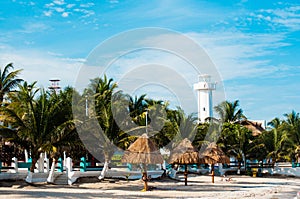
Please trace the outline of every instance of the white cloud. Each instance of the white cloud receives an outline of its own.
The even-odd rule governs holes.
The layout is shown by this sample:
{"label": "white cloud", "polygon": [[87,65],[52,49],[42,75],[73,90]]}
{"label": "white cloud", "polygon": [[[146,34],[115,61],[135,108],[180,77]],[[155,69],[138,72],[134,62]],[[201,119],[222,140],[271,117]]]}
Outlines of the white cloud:
{"label": "white cloud", "polygon": [[50,7],[54,6],[54,3],[48,3],[50,4],[45,4],[45,7],[49,8]]}
{"label": "white cloud", "polygon": [[262,56],[277,54],[280,52],[278,49],[289,44],[283,42],[284,38],[284,34],[277,34],[273,35],[269,34],[250,34],[235,32],[218,32],[209,34],[189,33],[188,35],[197,41],[205,49],[220,72],[224,80],[232,79],[240,77],[262,76],[273,72],[277,69],[270,64],[270,61]]}
{"label": "white cloud", "polygon": [[55,57],[62,57],[63,55],[63,54],[49,51],[48,50],[47,54],[52,56]]}
{"label": "white cloud", "polygon": [[87,3],[85,4],[80,4],[80,7],[85,8],[89,8],[95,5],[94,3]]}
{"label": "white cloud", "polygon": [[278,26],[285,27],[293,31],[295,31],[300,30],[300,6],[297,6],[285,5],[285,7],[272,9],[261,9],[256,12],[252,13],[251,16],[255,19],[259,21],[264,21],[268,23],[271,27]]}
{"label": "white cloud", "polygon": [[68,17],[69,15],[69,13],[67,12],[63,12],[62,15],[62,17]]}
{"label": "white cloud", "polygon": [[82,18],[86,18],[91,16],[95,14],[96,13],[92,10],[82,9],[75,8],[77,9],[74,9],[74,11],[79,13],[84,14],[80,17]]}
{"label": "white cloud", "polygon": [[76,5],[74,4],[68,4],[66,7],[69,9],[74,7]]}
{"label": "white cloud", "polygon": [[44,53],[38,50],[25,50],[15,49],[9,46],[4,46],[6,47],[0,50],[1,55],[0,60],[1,67],[11,62],[13,62],[15,69],[23,69],[20,77],[29,82],[38,81],[38,85],[39,85],[45,88],[49,87],[49,79],[56,77],[61,79],[61,86],[63,87],[71,85],[75,82],[75,79],[82,62],[85,60],[76,58],[76,59],[64,57],[63,56],[57,57],[55,53]]}
{"label": "white cloud", "polygon": [[23,29],[21,30],[20,31],[20,32],[27,33],[41,32],[49,29],[50,27],[47,25],[41,22],[32,22],[30,23],[26,23],[23,25]]}
{"label": "white cloud", "polygon": [[55,9],[55,11],[56,11],[60,13],[60,12],[64,12],[65,9],[63,8],[57,7],[53,9]]}
{"label": "white cloud", "polygon": [[52,14],[52,11],[44,11],[44,13],[43,11],[44,15],[48,17],[52,16],[53,12]]}
{"label": "white cloud", "polygon": [[64,5],[65,4],[64,0],[54,0],[53,3],[59,5]]}
{"label": "white cloud", "polygon": [[[80,16],[81,14],[80,18],[87,18],[96,14],[95,13],[93,10],[89,9],[96,4],[92,3],[88,3],[82,4],[79,5],[80,8],[76,8],[76,4],[72,3],[73,4],[67,4],[62,0],[54,0],[52,3],[46,4],[45,5],[46,10],[44,11],[43,12],[44,15],[49,17],[55,15],[53,14],[59,13],[60,15],[61,16],[65,18],[69,16],[74,12],[78,13]],[[81,21],[84,23],[92,23],[91,21],[87,22],[85,21]]]}
{"label": "white cloud", "polygon": [[109,1],[111,4],[115,4],[120,2],[117,0],[111,0]]}

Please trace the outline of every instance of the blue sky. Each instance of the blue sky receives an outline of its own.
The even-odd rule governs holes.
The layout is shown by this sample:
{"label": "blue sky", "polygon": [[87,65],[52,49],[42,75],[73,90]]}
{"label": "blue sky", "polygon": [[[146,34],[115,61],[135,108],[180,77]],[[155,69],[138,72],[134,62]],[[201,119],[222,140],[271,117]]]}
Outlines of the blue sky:
{"label": "blue sky", "polygon": [[12,61],[16,68],[23,68],[22,77],[29,82],[37,80],[39,84],[45,87],[49,85],[48,80],[55,77],[60,78],[62,86],[73,85],[81,65],[90,52],[100,43],[118,33],[132,29],[147,27],[158,27],[171,29],[179,32],[191,38],[205,50],[215,64],[223,80],[226,98],[231,101],[238,99],[245,114],[249,119],[261,119],[270,120],[275,117],[279,117],[294,110],[298,112],[300,108],[300,68],[298,52],[300,52],[300,1],[250,0],[217,0],[213,1],[203,0],[164,0],[142,1],[101,0],[93,1],[69,0],[34,0],[30,1],[4,0],[0,3],[0,61],[1,67]]}

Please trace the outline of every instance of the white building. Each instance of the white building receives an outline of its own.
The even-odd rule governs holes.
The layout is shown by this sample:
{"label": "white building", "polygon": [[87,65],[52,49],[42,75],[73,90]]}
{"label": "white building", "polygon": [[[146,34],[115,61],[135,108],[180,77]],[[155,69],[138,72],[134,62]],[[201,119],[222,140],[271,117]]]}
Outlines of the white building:
{"label": "white building", "polygon": [[212,95],[212,91],[216,89],[216,83],[212,83],[211,80],[211,76],[209,75],[200,75],[199,78],[199,82],[195,84],[194,85],[194,90],[197,90],[198,94],[198,116],[199,122],[205,122],[205,119],[209,117],[213,117],[213,112]]}

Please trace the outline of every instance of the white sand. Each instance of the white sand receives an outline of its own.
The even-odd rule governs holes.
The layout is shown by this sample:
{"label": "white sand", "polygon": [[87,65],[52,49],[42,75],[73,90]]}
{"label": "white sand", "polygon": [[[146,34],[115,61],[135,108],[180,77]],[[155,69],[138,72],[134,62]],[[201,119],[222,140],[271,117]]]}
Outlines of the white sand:
{"label": "white sand", "polygon": [[298,191],[300,191],[300,178],[266,177],[263,178],[259,177],[255,178],[247,176],[232,176],[232,181],[226,181],[219,177],[215,177],[215,184],[211,183],[211,176],[199,176],[195,177],[191,176],[188,180],[188,186],[184,186],[185,183],[167,179],[150,181],[148,185],[155,188],[151,191],[145,192],[141,192],[143,185],[142,181],[138,180],[129,182],[122,180],[111,183],[107,181],[103,182],[86,183],[77,183],[73,186],[49,185],[44,185],[32,186],[24,184],[19,185],[17,184],[7,187],[0,187],[0,198],[74,198],[214,198],[231,199],[236,198],[240,199],[245,198],[261,198],[263,199],[268,198],[272,199],[281,198],[295,198]]}

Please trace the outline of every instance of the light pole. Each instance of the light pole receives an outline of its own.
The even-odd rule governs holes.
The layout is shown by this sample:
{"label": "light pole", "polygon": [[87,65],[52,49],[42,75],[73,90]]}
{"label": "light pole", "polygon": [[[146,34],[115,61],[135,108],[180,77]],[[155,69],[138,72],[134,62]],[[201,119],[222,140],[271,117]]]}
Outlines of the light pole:
{"label": "light pole", "polygon": [[87,118],[88,116],[88,95],[85,95],[85,112]]}
{"label": "light pole", "polygon": [[148,109],[146,109],[146,133],[148,136]]}

